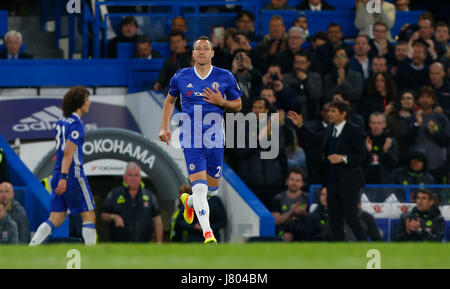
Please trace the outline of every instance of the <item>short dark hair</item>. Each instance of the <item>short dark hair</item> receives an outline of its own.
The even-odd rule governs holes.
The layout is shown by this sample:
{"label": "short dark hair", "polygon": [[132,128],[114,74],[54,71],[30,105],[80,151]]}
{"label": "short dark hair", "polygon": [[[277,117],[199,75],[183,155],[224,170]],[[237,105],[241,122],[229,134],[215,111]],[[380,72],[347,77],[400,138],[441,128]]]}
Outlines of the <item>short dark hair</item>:
{"label": "short dark hair", "polygon": [[261,97],[257,97],[253,99],[251,104],[252,108],[254,104],[256,101],[263,101],[266,109],[269,109],[270,108],[270,104],[267,99]]}
{"label": "short dark hair", "polygon": [[434,100],[436,104],[437,98],[434,89],[430,86],[421,86],[418,93],[418,99],[424,94],[430,95]]}
{"label": "short dark hair", "polygon": [[245,15],[247,15],[253,22],[255,21],[255,17],[253,13],[247,10],[242,10],[236,15],[235,20],[236,21],[240,20],[241,17]]}
{"label": "short dark hair", "polygon": [[136,42],[140,44],[144,43],[148,43],[151,44],[151,40],[149,36],[145,35],[138,35]]}
{"label": "short dark hair", "polygon": [[78,109],[83,106],[89,93],[89,92],[86,88],[79,86],[78,86],[71,88],[64,96],[62,102],[62,108],[64,117],[68,117]]}
{"label": "short dark hair", "polygon": [[170,37],[171,38],[177,36],[181,36],[183,40],[186,40],[185,34],[182,31],[178,30],[173,30],[172,32],[171,30]]}
{"label": "short dark hair", "polygon": [[421,188],[417,190],[417,194],[415,195],[418,195],[420,193],[428,195],[429,199],[431,200],[435,200],[435,196],[434,193],[426,189],[422,188]]}
{"label": "short dark hair", "polygon": [[326,32],[320,31],[321,32],[317,32],[313,37],[312,40],[313,42],[317,40],[318,39],[320,39],[326,41],[328,40],[328,37]]}
{"label": "short dark hair", "polygon": [[388,27],[384,22],[380,21],[376,21],[373,25],[373,27],[378,26],[384,26],[386,29],[387,32],[388,28]]}
{"label": "short dark hair", "polygon": [[435,29],[439,27],[447,27],[445,28],[449,29],[449,24],[447,24],[447,23],[443,21],[440,21],[435,24]]}
{"label": "short dark hair", "polygon": [[212,42],[208,36],[207,36],[201,35],[203,36],[198,37],[193,43],[194,46],[196,42],[202,40],[210,41],[209,42],[211,46],[211,49],[214,49],[214,46]]}
{"label": "short dark hair", "polygon": [[123,18],[121,22],[121,27],[122,27],[129,24],[134,24],[137,28],[138,26],[136,19],[132,16],[127,16]]}
{"label": "short dark hair", "polygon": [[369,45],[370,45],[370,37],[368,35],[362,34],[361,35],[357,35],[355,38],[355,42],[356,40],[356,39],[361,37],[366,39]]}
{"label": "short dark hair", "polygon": [[233,54],[233,56],[235,56],[239,53],[243,52],[244,53],[248,56],[249,56],[249,51],[245,49],[241,48],[237,49],[236,49]]}
{"label": "short dark hair", "polygon": [[332,107],[337,109],[340,113],[345,112],[347,112],[346,119],[349,119],[351,111],[351,109],[350,105],[344,102],[340,101],[331,101],[329,104],[330,109]]}
{"label": "short dark hair", "polygon": [[310,57],[304,50],[299,50],[301,51],[297,51],[294,55],[294,60],[296,55],[297,56],[306,57],[309,62],[310,60],[311,62]]}
{"label": "short dark hair", "polygon": [[306,182],[306,178],[307,176],[306,171],[298,167],[294,167],[296,166],[292,167],[288,170],[287,178],[288,177],[293,173],[295,174],[299,174],[302,175],[303,181]]}
{"label": "short dark hair", "polygon": [[342,33],[342,28],[340,24],[333,22],[328,25],[328,29],[332,28],[333,27],[338,27]]}

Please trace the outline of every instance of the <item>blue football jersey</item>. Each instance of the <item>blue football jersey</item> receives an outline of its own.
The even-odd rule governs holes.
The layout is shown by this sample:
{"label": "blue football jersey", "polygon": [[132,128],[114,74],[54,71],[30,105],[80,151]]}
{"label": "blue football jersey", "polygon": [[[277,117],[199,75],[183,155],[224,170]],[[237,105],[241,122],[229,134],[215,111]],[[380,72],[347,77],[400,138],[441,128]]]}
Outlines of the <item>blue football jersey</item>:
{"label": "blue football jersey", "polygon": [[173,97],[181,97],[181,101],[182,113],[187,114],[189,123],[185,123],[186,119],[182,117],[183,123],[181,127],[180,139],[182,147],[209,148],[213,147],[224,146],[223,108],[206,102],[203,98],[205,96],[203,90],[208,87],[215,92],[217,87],[224,98],[228,100],[234,100],[239,98],[242,94],[234,77],[230,71],[212,66],[210,72],[203,79],[198,75],[194,67],[184,68],[180,69],[171,79],[169,93]]}
{"label": "blue football jersey", "polygon": [[82,149],[84,141],[85,132],[83,123],[79,117],[79,116],[74,113],[67,118],[63,117],[58,120],[56,124],[56,157],[55,172],[60,172],[65,148],[68,139],[75,144],[76,144],[77,148],[74,154],[70,169],[71,170],[75,167],[78,169],[82,169],[83,161],[83,151]]}

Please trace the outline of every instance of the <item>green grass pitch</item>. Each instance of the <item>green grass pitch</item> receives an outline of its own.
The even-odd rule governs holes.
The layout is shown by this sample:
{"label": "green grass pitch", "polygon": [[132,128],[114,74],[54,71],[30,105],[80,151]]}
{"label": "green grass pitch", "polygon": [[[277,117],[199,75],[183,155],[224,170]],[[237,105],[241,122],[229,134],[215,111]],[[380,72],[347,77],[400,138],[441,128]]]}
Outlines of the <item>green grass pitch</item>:
{"label": "green grass pitch", "polygon": [[81,244],[53,244],[30,248],[24,245],[0,245],[0,268],[66,268],[67,264],[71,259],[66,256],[70,249],[77,249],[80,253],[80,264],[82,269],[99,268],[105,268],[194,269],[270,269],[335,268],[344,269],[348,268],[365,269],[371,258],[367,257],[367,252],[371,249],[377,249],[380,253],[380,265],[382,269],[419,268],[450,268],[450,243],[248,243],[220,244],[216,246],[206,246],[202,244],[121,244],[101,243],[94,247],[86,247]]}

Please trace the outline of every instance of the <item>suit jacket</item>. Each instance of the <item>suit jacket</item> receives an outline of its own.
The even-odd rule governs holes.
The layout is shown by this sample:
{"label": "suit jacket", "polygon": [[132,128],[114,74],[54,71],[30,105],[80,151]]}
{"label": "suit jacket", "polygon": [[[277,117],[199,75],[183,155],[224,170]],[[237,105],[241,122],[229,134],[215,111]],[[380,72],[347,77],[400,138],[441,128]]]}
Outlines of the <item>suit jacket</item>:
{"label": "suit jacket", "polygon": [[[341,191],[346,191],[359,192],[359,189],[364,186],[364,175],[361,166],[365,156],[364,133],[361,128],[347,121],[337,141],[337,154],[346,155],[348,163],[346,164],[342,163],[334,165],[331,165],[328,160],[326,155],[328,143],[334,129],[334,125],[328,126],[324,131],[324,133],[321,147],[322,157],[321,164],[324,169],[323,172],[328,175],[327,168],[329,166],[335,166],[337,175],[338,185]],[[323,178],[322,186],[327,186],[327,178]]]}
{"label": "suit jacket", "polygon": [[[301,10],[310,10],[309,1],[307,0],[303,0],[300,4],[296,6],[296,9]],[[335,7],[334,7],[326,2],[327,1],[322,1],[322,11],[325,10],[335,10]]]}
{"label": "suit jacket", "polygon": [[[33,56],[27,53],[23,52],[19,52],[19,54],[18,58],[21,59],[33,59]],[[8,52],[5,50],[0,53],[0,59],[8,59]]]}

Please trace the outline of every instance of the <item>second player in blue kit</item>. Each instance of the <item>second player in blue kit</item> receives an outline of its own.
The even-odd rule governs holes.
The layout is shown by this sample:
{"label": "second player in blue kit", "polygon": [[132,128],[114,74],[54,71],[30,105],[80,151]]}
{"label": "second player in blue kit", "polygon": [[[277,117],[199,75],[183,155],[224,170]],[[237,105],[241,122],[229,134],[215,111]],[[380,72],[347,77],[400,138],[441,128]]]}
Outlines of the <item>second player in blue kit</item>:
{"label": "second player in blue kit", "polygon": [[169,91],[163,108],[161,130],[159,136],[161,140],[169,144],[171,137],[169,129],[169,122],[172,115],[177,97],[181,97],[182,112],[187,116],[182,118],[184,123],[181,127],[181,144],[185,156],[186,164],[193,192],[191,196],[183,194],[181,198],[185,206],[184,216],[188,223],[192,223],[195,211],[205,237],[205,243],[217,243],[209,223],[209,209],[207,201],[207,193],[216,194],[218,189],[223,167],[223,156],[225,140],[222,115],[225,110],[236,112],[240,111],[242,104],[240,98],[242,94],[233,75],[230,71],[212,66],[211,60],[214,55],[213,45],[207,37],[203,36],[194,42],[193,58],[195,63],[194,67],[180,69],[171,79]]}

